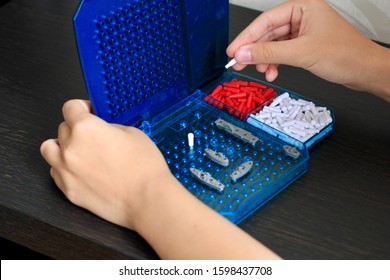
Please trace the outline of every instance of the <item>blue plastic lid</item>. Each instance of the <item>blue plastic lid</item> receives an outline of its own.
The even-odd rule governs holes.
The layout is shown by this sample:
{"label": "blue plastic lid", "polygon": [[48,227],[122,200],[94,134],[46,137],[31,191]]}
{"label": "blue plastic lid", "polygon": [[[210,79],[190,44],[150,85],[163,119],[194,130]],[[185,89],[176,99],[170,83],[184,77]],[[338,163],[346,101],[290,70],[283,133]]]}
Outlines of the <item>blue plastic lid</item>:
{"label": "blue plastic lid", "polygon": [[82,0],[74,19],[74,25],[81,62],[85,80],[95,113],[100,117],[111,123],[134,124],[142,120],[148,120],[176,103],[200,87],[223,74],[226,61],[225,49],[228,41],[228,33],[229,5],[227,0],[190,1],[184,0]]}

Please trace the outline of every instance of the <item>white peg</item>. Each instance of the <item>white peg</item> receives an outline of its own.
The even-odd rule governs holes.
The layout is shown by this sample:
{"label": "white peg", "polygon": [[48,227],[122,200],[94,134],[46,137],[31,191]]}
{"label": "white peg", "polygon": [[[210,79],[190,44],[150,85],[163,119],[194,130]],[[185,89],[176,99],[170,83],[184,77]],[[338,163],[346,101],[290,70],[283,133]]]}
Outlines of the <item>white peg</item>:
{"label": "white peg", "polygon": [[229,61],[229,63],[225,65],[226,70],[227,69],[236,64],[237,62],[234,58],[233,59]]}
{"label": "white peg", "polygon": [[193,150],[194,142],[194,134],[192,133],[188,133],[188,144],[191,150],[192,148]]}

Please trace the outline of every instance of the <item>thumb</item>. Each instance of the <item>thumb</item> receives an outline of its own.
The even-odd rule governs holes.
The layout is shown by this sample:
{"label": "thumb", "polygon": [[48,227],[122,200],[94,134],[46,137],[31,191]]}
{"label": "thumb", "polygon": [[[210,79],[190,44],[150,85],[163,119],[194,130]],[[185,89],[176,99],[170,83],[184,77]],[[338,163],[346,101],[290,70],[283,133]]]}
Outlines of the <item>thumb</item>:
{"label": "thumb", "polygon": [[63,108],[62,110],[65,121],[72,127],[83,115],[88,115],[92,114],[92,110],[91,105],[89,101],[85,100],[73,99],[75,100],[70,100],[64,103]]}
{"label": "thumb", "polygon": [[303,43],[301,38],[294,39],[282,41],[261,42],[253,43],[242,46],[237,50],[235,54],[235,58],[238,63],[242,65],[256,64],[284,64],[292,66],[300,67],[304,67],[306,63],[305,62],[309,53],[307,49],[307,44]]}

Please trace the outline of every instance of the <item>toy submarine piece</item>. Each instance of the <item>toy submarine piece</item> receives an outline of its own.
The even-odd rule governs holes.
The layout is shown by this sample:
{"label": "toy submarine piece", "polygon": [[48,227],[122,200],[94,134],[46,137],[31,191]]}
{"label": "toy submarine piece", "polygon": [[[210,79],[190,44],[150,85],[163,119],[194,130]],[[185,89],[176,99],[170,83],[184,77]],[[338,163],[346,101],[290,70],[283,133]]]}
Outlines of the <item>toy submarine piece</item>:
{"label": "toy submarine piece", "polygon": [[234,182],[245,175],[252,169],[253,165],[253,161],[248,161],[239,166],[235,171],[230,174],[230,176]]}
{"label": "toy submarine piece", "polygon": [[284,151],[287,155],[292,157],[292,158],[296,159],[300,156],[300,152],[294,147],[288,145],[284,145],[283,148]]}
{"label": "toy submarine piece", "polygon": [[251,133],[250,132],[240,128],[222,119],[219,119],[215,121],[215,122],[218,127],[224,130],[229,133],[245,142],[252,144],[254,146],[259,139]]}
{"label": "toy submarine piece", "polygon": [[217,152],[211,149],[207,148],[205,150],[205,155],[213,161],[216,162],[216,163],[226,167],[229,165],[229,159],[223,154],[219,152]]}
{"label": "toy submarine piece", "polygon": [[194,177],[203,183],[211,188],[212,188],[221,192],[224,190],[225,186],[225,185],[218,181],[210,175],[211,174],[207,172],[203,172],[199,170],[194,168],[190,168],[190,171]]}

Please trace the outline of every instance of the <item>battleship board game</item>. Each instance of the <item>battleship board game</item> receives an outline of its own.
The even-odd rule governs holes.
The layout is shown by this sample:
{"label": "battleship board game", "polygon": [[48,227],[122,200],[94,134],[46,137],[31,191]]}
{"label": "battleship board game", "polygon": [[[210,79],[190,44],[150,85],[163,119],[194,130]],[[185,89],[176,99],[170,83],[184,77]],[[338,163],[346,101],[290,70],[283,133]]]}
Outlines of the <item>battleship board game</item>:
{"label": "battleship board game", "polygon": [[86,84],[95,113],[107,122],[135,126],[144,131],[154,142],[162,152],[173,174],[189,192],[234,223],[240,222],[307,171],[309,158],[308,148],[328,134],[333,128],[333,112],[327,108],[292,92],[253,78],[226,71],[225,65],[228,61],[225,52],[228,42],[229,5],[228,0],[202,0],[198,1],[182,0],[82,0],[73,20],[80,59]]}

